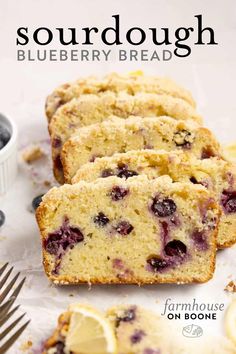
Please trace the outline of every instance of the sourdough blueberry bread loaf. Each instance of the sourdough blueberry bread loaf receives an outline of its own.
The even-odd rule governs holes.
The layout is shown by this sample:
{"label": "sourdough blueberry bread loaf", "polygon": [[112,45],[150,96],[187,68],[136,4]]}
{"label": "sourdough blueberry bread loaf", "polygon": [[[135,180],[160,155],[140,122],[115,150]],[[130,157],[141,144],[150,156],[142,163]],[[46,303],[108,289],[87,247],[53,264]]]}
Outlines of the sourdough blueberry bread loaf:
{"label": "sourdough blueberry bread loaf", "polygon": [[211,278],[214,270],[216,243],[216,237],[219,215],[219,209],[212,194],[202,186],[189,183],[173,183],[169,177],[165,176],[150,180],[144,175],[125,180],[117,177],[110,177],[98,180],[92,183],[82,182],[72,185],[65,185],[58,188],[54,188],[46,194],[37,210],[37,219],[42,239],[43,257],[46,274],[55,283],[61,284],[94,283],[135,283],[139,284],[158,283],[181,283],[204,282]]}
{"label": "sourdough blueberry bread loaf", "polygon": [[222,212],[217,239],[217,248],[229,247],[236,242],[236,168],[234,164],[222,159],[215,158],[200,160],[181,151],[169,152],[163,151],[142,150],[138,151],[130,151],[126,153],[116,154],[110,157],[97,158],[93,163],[87,163],[80,168],[72,179],[72,183],[76,183],[82,180],[90,182],[98,178],[102,178],[113,175],[122,178],[128,178],[137,175],[145,174],[150,178],[155,178],[167,174],[175,181],[179,181],[190,182],[194,184],[201,184],[214,193],[219,203]]}
{"label": "sourdough blueberry bread loaf", "polygon": [[126,120],[130,115],[138,116],[157,116],[166,115],[181,120],[191,119],[197,122],[201,123],[202,119],[195,111],[193,107],[184,100],[170,96],[145,93],[139,93],[132,96],[123,92],[117,94],[113,92],[107,92],[102,95],[83,95],[76,99],[73,99],[58,109],[56,113],[53,117],[49,125],[49,131],[51,136],[52,154],[54,174],[58,182],[63,183],[63,173],[60,161],[60,153],[63,145],[70,136],[79,128],[107,120],[110,115],[115,115]]}
{"label": "sourdough blueberry bread loaf", "polygon": [[220,155],[220,149],[219,144],[211,132],[207,129],[198,125],[191,121],[179,121],[169,117],[152,117],[146,118],[136,117],[132,117],[125,120],[116,118],[79,129],[77,134],[71,137],[64,145],[61,156],[65,181],[70,184],[71,179],[82,165],[90,161],[94,161],[97,157],[108,156],[112,155],[117,152],[126,152],[131,150],[150,149],[164,149],[168,151],[178,149],[183,150],[188,153],[193,153],[199,158],[207,158]]}
{"label": "sourdough blueberry bread loaf", "polygon": [[46,114],[49,121],[59,107],[74,98],[77,98],[83,94],[103,94],[105,91],[118,92],[124,91],[132,95],[139,92],[155,93],[160,94],[166,94],[174,97],[181,98],[195,107],[195,103],[189,91],[181,87],[171,80],[166,78],[148,76],[137,73],[132,73],[128,75],[120,75],[115,73],[111,73],[103,78],[91,77],[84,78],[72,83],[62,85],[55,90],[47,99],[46,104]]}

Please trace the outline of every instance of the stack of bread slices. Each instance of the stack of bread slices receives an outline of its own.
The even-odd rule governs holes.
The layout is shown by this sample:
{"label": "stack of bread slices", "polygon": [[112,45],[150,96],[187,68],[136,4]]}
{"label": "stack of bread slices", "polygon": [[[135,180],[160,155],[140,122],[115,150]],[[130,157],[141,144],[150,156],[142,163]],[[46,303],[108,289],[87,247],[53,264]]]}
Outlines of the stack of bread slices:
{"label": "stack of bread slices", "polygon": [[140,284],[205,282],[213,276],[217,248],[229,247],[236,242],[236,167],[224,157],[219,143],[212,132],[203,126],[202,117],[197,113],[195,103],[190,93],[169,79],[145,75],[139,72],[126,75],[111,74],[102,78],[90,77],[60,86],[47,99],[46,106],[52,150],[54,176],[62,186],[53,188],[45,195],[37,211],[37,219],[41,233],[45,271],[54,283],[64,284],[91,283],[133,283]]}

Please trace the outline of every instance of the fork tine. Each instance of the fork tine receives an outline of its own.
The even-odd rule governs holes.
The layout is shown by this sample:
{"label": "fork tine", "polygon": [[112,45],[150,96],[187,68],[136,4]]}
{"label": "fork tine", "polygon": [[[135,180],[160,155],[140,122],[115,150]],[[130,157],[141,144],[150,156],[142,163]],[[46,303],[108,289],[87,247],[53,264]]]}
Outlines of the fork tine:
{"label": "fork tine", "polygon": [[0,340],[2,340],[8,333],[9,335],[9,333],[19,322],[26,314],[25,312],[24,314],[20,316],[13,322],[1,333],[0,334]]}
{"label": "fork tine", "polygon": [[13,267],[10,268],[10,269],[1,281],[0,284],[0,289],[1,289],[7,280],[11,273],[13,269]]}
{"label": "fork tine", "polygon": [[6,323],[7,320],[19,309],[20,305],[16,306],[15,305],[14,309],[13,309],[8,313],[6,312],[3,317],[0,318],[0,327],[5,323]]}
{"label": "fork tine", "polygon": [[3,265],[0,269],[0,276],[1,276],[7,267],[9,263],[7,261],[7,263]]}
{"label": "fork tine", "polygon": [[15,300],[16,299],[11,297],[8,301],[7,301],[1,306],[0,307],[0,319],[7,313],[13,304]]}
{"label": "fork tine", "polygon": [[1,304],[8,294],[16,282],[20,274],[19,271],[16,275],[7,286],[4,290],[0,296],[0,304]]}
{"label": "fork tine", "polygon": [[30,322],[30,320],[28,320],[25,324],[20,327],[15,334],[10,337],[4,344],[4,345],[0,347],[0,354],[2,354],[6,353],[9,348],[13,345],[18,338],[26,328]]}
{"label": "fork tine", "polygon": [[11,296],[12,297],[14,297],[16,299],[22,287],[26,280],[26,277],[24,277],[16,288],[13,292]]}
{"label": "fork tine", "polygon": [[6,315],[6,314],[10,309],[14,303],[24,283],[26,279],[27,278],[23,278],[22,280],[16,288],[12,294],[8,301],[7,301],[1,306],[0,307],[0,321],[2,317]]}

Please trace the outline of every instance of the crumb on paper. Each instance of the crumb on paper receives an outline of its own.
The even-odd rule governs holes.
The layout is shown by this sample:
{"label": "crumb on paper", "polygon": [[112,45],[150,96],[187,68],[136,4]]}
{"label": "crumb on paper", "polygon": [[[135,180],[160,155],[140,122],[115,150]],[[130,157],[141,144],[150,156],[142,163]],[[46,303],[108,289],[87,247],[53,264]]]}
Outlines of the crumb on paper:
{"label": "crumb on paper", "polygon": [[70,297],[74,297],[74,294],[70,293],[69,296]]}
{"label": "crumb on paper", "polygon": [[20,347],[20,349],[22,352],[26,352],[27,351],[31,348],[32,348],[33,342],[30,340],[26,340],[28,341],[23,342]]}
{"label": "crumb on paper", "polygon": [[44,156],[44,153],[41,147],[37,145],[33,145],[28,147],[23,151],[22,156],[23,160],[27,163],[30,164],[33,162],[38,160]]}
{"label": "crumb on paper", "polygon": [[45,180],[43,183],[45,187],[51,187],[52,183],[48,180]]}
{"label": "crumb on paper", "polygon": [[228,292],[231,292],[235,293],[236,291],[236,282],[232,280],[226,285],[226,286],[224,290]]}

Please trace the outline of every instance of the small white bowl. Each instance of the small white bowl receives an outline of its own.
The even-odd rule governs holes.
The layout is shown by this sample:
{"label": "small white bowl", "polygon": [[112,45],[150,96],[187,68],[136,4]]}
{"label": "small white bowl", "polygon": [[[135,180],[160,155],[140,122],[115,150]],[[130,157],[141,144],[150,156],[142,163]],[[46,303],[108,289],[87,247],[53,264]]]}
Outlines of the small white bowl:
{"label": "small white bowl", "polygon": [[5,114],[0,113],[0,125],[2,125],[8,129],[11,135],[9,142],[0,150],[0,195],[6,193],[9,189],[14,181],[17,174],[17,130],[16,126],[13,121],[4,115]]}

